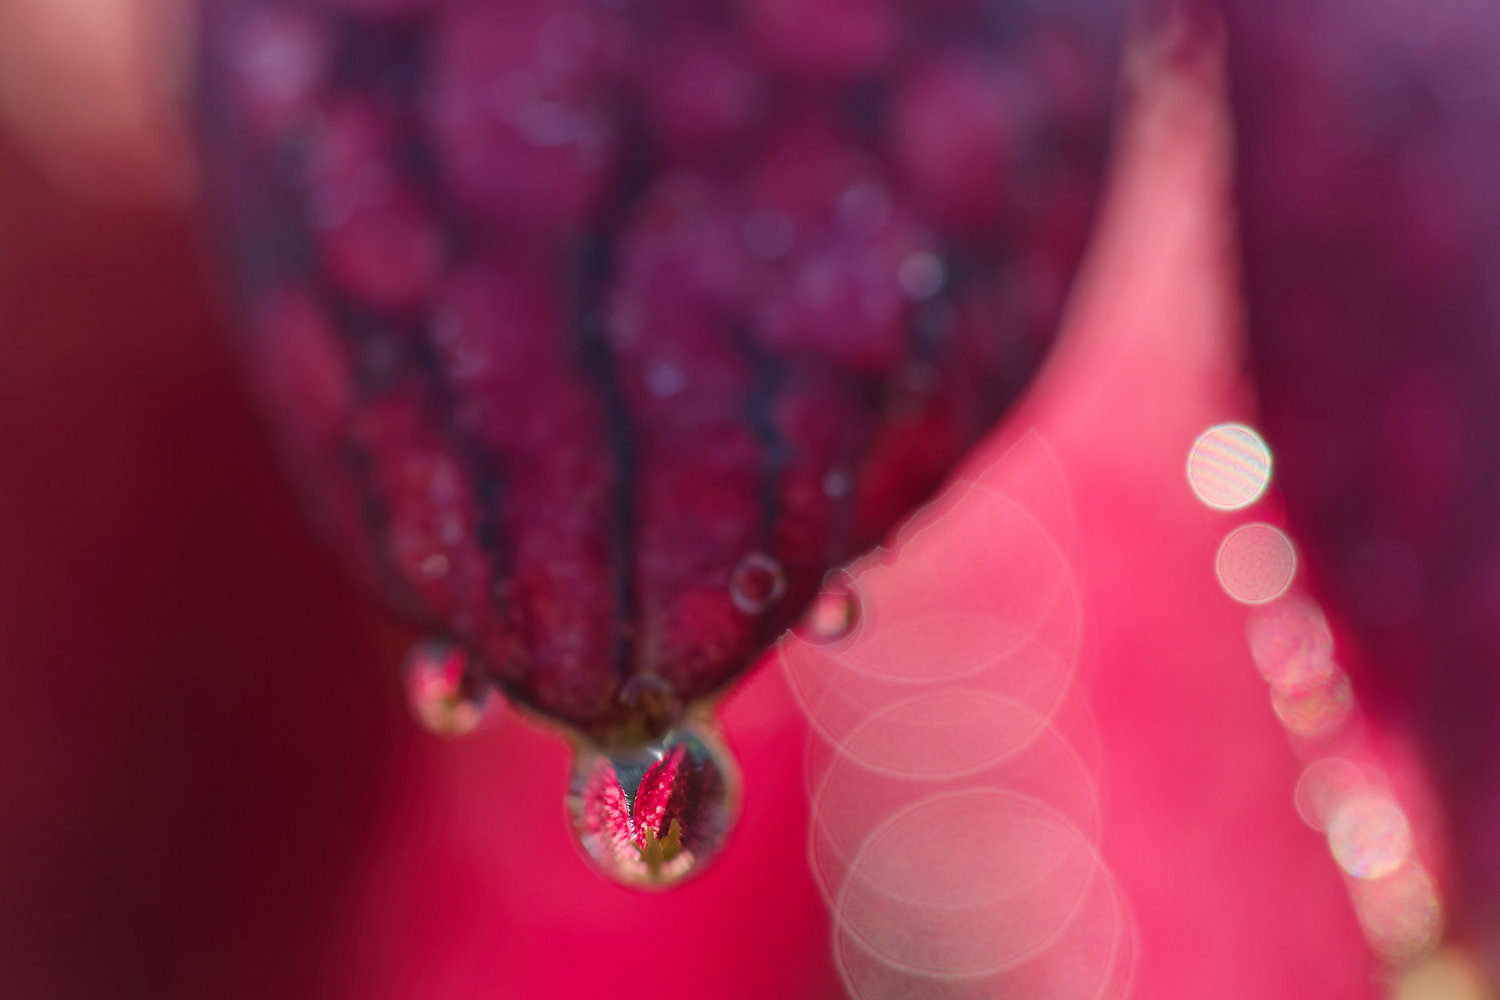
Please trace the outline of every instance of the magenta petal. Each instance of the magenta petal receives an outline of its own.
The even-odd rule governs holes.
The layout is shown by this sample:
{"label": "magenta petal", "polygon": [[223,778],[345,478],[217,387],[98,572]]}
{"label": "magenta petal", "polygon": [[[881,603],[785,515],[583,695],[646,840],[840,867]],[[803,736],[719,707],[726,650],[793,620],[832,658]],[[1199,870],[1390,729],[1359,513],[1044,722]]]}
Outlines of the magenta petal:
{"label": "magenta petal", "polygon": [[636,844],[644,848],[647,829],[655,839],[662,839],[664,828],[672,818],[679,818],[680,807],[669,817],[669,806],[674,804],[673,792],[678,782],[686,750],[684,745],[679,744],[648,770],[643,777],[635,798],[633,814]]}
{"label": "magenta petal", "polygon": [[1093,211],[1108,142],[1118,16],[1114,0],[1039,5],[947,0],[939,5],[843,0],[655,0],[623,5],[577,0],[202,0],[201,124],[205,188],[245,313],[244,357],[272,388],[264,393],[288,458],[346,560],[395,611],[470,648],[508,698],[570,726],[599,747],[643,746],[666,731],[621,693],[649,673],[682,705],[714,697],[799,618],[829,570],[867,551],[932,493],[1032,380],[1051,341]]}

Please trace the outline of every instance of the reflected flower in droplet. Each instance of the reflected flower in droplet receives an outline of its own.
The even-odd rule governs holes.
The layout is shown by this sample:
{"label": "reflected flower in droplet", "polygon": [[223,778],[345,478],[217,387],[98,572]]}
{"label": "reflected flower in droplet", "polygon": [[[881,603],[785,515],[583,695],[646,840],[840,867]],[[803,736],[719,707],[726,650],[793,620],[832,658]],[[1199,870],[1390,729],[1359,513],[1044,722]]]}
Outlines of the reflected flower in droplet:
{"label": "reflected flower in droplet", "polygon": [[579,750],[567,803],[575,835],[586,856],[609,878],[624,885],[646,889],[668,887],[700,872],[722,848],[738,813],[739,781],[737,768],[723,743],[704,726],[692,724],[671,731],[657,744],[605,752],[588,747]]}

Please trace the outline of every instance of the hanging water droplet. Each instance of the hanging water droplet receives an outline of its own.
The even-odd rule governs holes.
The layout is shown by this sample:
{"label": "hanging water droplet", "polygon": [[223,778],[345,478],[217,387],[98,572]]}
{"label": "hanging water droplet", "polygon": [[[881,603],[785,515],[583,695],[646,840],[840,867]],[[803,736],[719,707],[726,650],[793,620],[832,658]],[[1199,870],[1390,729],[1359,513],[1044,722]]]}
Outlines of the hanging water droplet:
{"label": "hanging water droplet", "polygon": [[780,563],[766,554],[756,552],[745,556],[734,569],[730,581],[730,594],[735,605],[746,614],[757,615],[766,612],[784,595],[786,587],[785,574]]}
{"label": "hanging water droplet", "polygon": [[852,585],[847,581],[842,580],[827,586],[812,602],[797,630],[799,636],[809,642],[819,644],[831,644],[847,638],[854,630],[858,623],[860,615],[860,606]]}
{"label": "hanging water droplet", "polygon": [[434,734],[451,737],[465,734],[475,729],[483,719],[490,692],[490,686],[466,649],[448,640],[433,638],[418,642],[409,650],[403,665],[403,683],[410,712],[422,726]]}
{"label": "hanging water droplet", "polygon": [[669,887],[701,872],[722,847],[738,813],[739,775],[732,757],[711,729],[696,723],[673,729],[658,743],[606,753],[592,748],[580,748],[566,802],[575,835],[586,856],[609,878],[624,885],[648,889]]}
{"label": "hanging water droplet", "polygon": [[642,742],[658,739],[678,722],[681,716],[682,704],[674,688],[664,679],[655,673],[643,672],[628,678],[620,689],[619,702],[625,714],[622,729],[625,734]]}

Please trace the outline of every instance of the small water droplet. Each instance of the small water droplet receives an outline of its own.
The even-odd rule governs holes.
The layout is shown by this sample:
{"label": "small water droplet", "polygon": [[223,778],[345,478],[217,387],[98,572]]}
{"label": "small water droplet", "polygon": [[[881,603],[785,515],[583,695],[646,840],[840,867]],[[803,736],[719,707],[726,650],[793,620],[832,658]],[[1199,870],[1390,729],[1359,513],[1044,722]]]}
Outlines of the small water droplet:
{"label": "small water droplet", "polygon": [[620,689],[619,701],[626,714],[623,727],[627,733],[637,735],[643,741],[656,739],[677,724],[681,717],[682,703],[675,690],[663,677],[651,672],[643,672],[628,678]]}
{"label": "small water droplet", "polygon": [[396,174],[390,165],[378,160],[372,160],[359,165],[352,179],[349,193],[359,207],[377,208],[389,202],[396,190]]}
{"label": "small water droplet", "polygon": [[730,581],[730,594],[735,606],[747,614],[756,615],[766,612],[784,595],[786,587],[785,573],[780,563],[768,555],[756,552],[745,556],[734,569]]}
{"label": "small water droplet", "polygon": [[667,888],[703,871],[723,845],[739,811],[739,776],[735,761],[712,730],[697,723],[671,730],[660,742],[608,752],[583,747],[576,758],[567,803],[574,833],[586,856],[609,878],[624,885],[649,889]]}
{"label": "small water droplet", "polygon": [[403,665],[403,682],[409,709],[417,721],[430,732],[443,736],[458,736],[473,731],[483,719],[490,692],[490,686],[468,652],[461,646],[448,640],[434,638],[420,641],[409,650]]}
{"label": "small water droplet", "polygon": [[809,642],[819,644],[831,644],[847,638],[854,630],[860,619],[860,605],[852,586],[846,581],[840,581],[827,587],[814,599],[797,630],[799,636]]}
{"label": "small water droplet", "polygon": [[832,499],[841,499],[849,495],[853,485],[852,478],[848,471],[841,469],[831,469],[825,476],[823,482],[823,489],[826,496]]}

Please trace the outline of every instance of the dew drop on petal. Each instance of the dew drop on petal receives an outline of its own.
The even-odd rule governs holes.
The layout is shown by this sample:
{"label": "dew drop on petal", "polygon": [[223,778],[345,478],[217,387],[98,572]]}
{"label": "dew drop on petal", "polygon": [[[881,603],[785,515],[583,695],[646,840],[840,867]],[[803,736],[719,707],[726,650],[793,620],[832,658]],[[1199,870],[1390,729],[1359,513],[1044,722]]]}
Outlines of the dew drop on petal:
{"label": "dew drop on petal", "polygon": [[841,641],[851,635],[859,621],[860,607],[858,599],[851,585],[842,581],[824,589],[812,602],[797,630],[798,636],[809,642],[819,644],[829,644]]}
{"label": "dew drop on petal", "polygon": [[757,615],[766,612],[784,595],[786,588],[786,577],[781,564],[770,556],[757,552],[745,556],[734,569],[730,579],[730,596],[736,607],[746,614]]}
{"label": "dew drop on petal", "polygon": [[409,650],[403,665],[403,684],[409,709],[416,720],[428,731],[441,736],[459,736],[473,731],[483,719],[490,694],[490,686],[465,648],[448,640],[433,638],[418,642]]}
{"label": "dew drop on petal", "polygon": [[566,802],[574,834],[586,857],[606,876],[622,885],[645,889],[666,889],[702,872],[723,846],[738,814],[739,778],[737,765],[719,738],[708,727],[695,723],[674,728],[656,743],[604,751],[588,746],[579,748]]}

